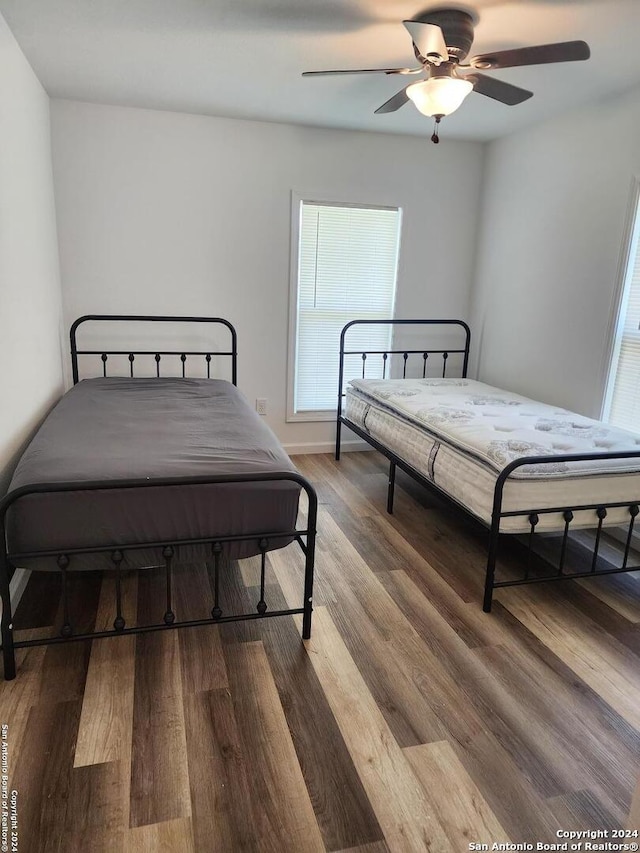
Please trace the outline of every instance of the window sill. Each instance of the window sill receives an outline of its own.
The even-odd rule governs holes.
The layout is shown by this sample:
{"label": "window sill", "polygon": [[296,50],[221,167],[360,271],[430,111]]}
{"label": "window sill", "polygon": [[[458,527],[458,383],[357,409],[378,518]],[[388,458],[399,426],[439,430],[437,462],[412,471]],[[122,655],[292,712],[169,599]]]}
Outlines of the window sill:
{"label": "window sill", "polygon": [[287,413],[286,422],[290,423],[299,422],[322,422],[335,421],[337,416],[336,410],[330,410],[328,411],[315,411],[292,413]]}

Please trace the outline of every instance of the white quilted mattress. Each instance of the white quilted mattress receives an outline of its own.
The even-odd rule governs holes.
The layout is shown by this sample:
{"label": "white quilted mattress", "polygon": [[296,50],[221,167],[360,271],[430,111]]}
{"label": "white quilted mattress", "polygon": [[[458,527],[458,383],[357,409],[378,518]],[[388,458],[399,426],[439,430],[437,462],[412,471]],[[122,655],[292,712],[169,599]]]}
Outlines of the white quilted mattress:
{"label": "white quilted mattress", "polygon": [[[527,456],[624,451],[640,451],[640,436],[553,406],[548,405],[468,379],[353,380],[347,390],[345,416],[400,457],[484,522],[490,524],[494,489],[498,473],[512,460]],[[515,471],[504,487],[503,511],[621,501],[640,502],[640,457],[636,460],[603,460],[526,466]],[[565,526],[561,514],[541,514],[537,530],[557,530]],[[526,517],[503,518],[500,529],[506,532],[520,532],[530,529]],[[593,511],[577,512],[571,528],[594,526],[598,522]],[[605,524],[626,524],[629,520],[628,509],[609,509]]]}

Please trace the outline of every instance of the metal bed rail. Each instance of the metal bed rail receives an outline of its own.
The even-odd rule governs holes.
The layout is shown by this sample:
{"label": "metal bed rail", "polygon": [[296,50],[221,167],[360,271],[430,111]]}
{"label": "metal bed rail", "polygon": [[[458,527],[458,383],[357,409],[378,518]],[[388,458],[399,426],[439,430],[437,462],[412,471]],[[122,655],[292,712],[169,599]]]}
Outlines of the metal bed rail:
{"label": "metal bed rail", "polygon": [[[507,465],[500,474],[495,486],[491,526],[474,516],[464,504],[442,491],[439,487],[384,445],[368,434],[356,424],[343,417],[342,422],[389,460],[387,500],[387,513],[393,514],[396,467],[401,469],[421,485],[441,496],[462,510],[480,525],[489,530],[489,545],[484,587],[483,610],[491,613],[494,590],[503,587],[624,573],[640,570],[640,565],[628,565],[636,516],[640,513],[640,494],[637,501],[623,501],[537,508],[526,508],[504,511],[502,507],[504,487],[511,473],[519,467],[536,464],[623,458],[638,459],[640,470],[640,452],[625,452],[601,454],[578,454],[548,457],[542,456],[520,458]],[[500,540],[502,536],[518,537],[523,534],[500,532],[501,520],[512,517],[527,518],[529,529],[522,578],[496,581],[496,575]],[[536,554],[534,536],[541,514],[562,514],[563,522],[558,565],[551,567],[555,573],[541,576],[531,576],[533,559]],[[565,571],[568,541],[576,512],[593,512],[593,526],[596,530],[595,541],[588,570],[580,572]],[[627,508],[629,517],[620,567],[598,569],[598,559],[603,529],[609,510]],[[547,564],[549,558],[541,557]],[[584,528],[584,518],[580,524]]]}
{"label": "metal bed rail", "polygon": [[[165,478],[107,481],[70,482],[58,484],[37,484],[13,490],[0,501],[0,598],[2,602],[1,630],[5,680],[12,680],[16,676],[15,649],[20,648],[143,632],[297,614],[303,614],[302,638],[309,639],[311,628],[313,584],[318,501],[315,489],[303,476],[294,471],[257,474],[221,475],[213,477]],[[307,521],[305,528],[282,531],[206,537],[198,539],[136,543],[122,542],[88,548],[62,548],[51,551],[7,553],[6,518],[8,510],[20,498],[33,494],[120,489],[143,489],[162,486],[273,482],[289,481],[296,483],[305,491],[308,499]],[[13,619],[9,584],[11,571],[19,559],[53,556],[61,573],[63,622],[59,637],[17,641],[13,638]],[[115,578],[115,617],[112,630],[76,634],[73,630],[68,598],[68,578],[72,560],[89,553],[109,553]],[[162,548],[166,587],[166,607],[161,621],[150,625],[127,627],[122,612],[121,577],[126,551],[142,548]],[[211,619],[177,621],[173,606],[173,585],[172,566],[177,548],[184,545],[211,545],[214,579]],[[224,615],[221,604],[219,586],[220,563],[226,542],[257,541],[261,557],[260,596],[255,613]],[[305,563],[303,601],[301,607],[270,611],[265,600],[266,553],[273,548],[273,540],[296,540],[304,555]]]}

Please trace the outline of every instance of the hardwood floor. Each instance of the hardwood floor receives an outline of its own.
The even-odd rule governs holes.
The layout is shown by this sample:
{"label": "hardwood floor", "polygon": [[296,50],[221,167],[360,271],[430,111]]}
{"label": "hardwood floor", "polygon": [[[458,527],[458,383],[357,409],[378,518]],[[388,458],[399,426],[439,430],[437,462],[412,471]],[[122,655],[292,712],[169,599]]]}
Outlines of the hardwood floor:
{"label": "hardwood floor", "polygon": [[[299,618],[284,618],[31,649],[18,655],[18,679],[0,684],[0,722],[8,726],[9,790],[18,790],[19,851],[237,851],[380,853],[384,851],[466,851],[471,842],[558,842],[557,830],[640,828],[640,579],[621,575],[596,581],[511,588],[497,592],[492,615],[480,609],[487,534],[467,517],[398,475],[394,516],[386,515],[386,466],[377,453],[351,453],[337,463],[329,456],[296,457],[297,466],[318,488],[320,507],[312,639],[302,644]],[[53,576],[33,574],[14,621],[21,634],[39,637],[60,622],[58,582]],[[77,625],[100,628],[112,621],[113,582],[94,573],[72,578],[72,612]],[[266,600],[271,609],[301,604],[302,556],[294,545],[269,555]],[[126,620],[154,620],[163,610],[162,577],[154,570],[128,577],[123,591]],[[207,566],[180,567],[174,582],[179,618],[201,618],[211,605]],[[258,599],[256,561],[226,566],[222,594],[236,608],[253,609]]]}

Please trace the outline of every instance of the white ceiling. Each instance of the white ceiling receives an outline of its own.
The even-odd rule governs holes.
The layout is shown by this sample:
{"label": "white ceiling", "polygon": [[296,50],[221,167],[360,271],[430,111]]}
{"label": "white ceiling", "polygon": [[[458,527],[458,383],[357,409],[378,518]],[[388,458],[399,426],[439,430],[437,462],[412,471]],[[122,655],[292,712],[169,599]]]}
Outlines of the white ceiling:
{"label": "white ceiling", "polygon": [[[427,9],[461,4],[410,0],[99,0],[0,0],[0,10],[50,96],[104,103],[351,129],[430,135],[433,123],[408,104],[396,113],[374,116],[375,109],[413,78],[374,75],[301,79],[302,70],[380,67],[413,65],[411,42],[401,22]],[[476,0],[469,5],[479,17],[472,54],[534,44],[583,39],[591,45],[592,58],[586,62],[508,69],[493,74],[536,93],[533,99],[512,108],[474,94],[442,126],[442,137],[488,140],[561,113],[567,108],[592,103],[640,84],[640,0]]]}

